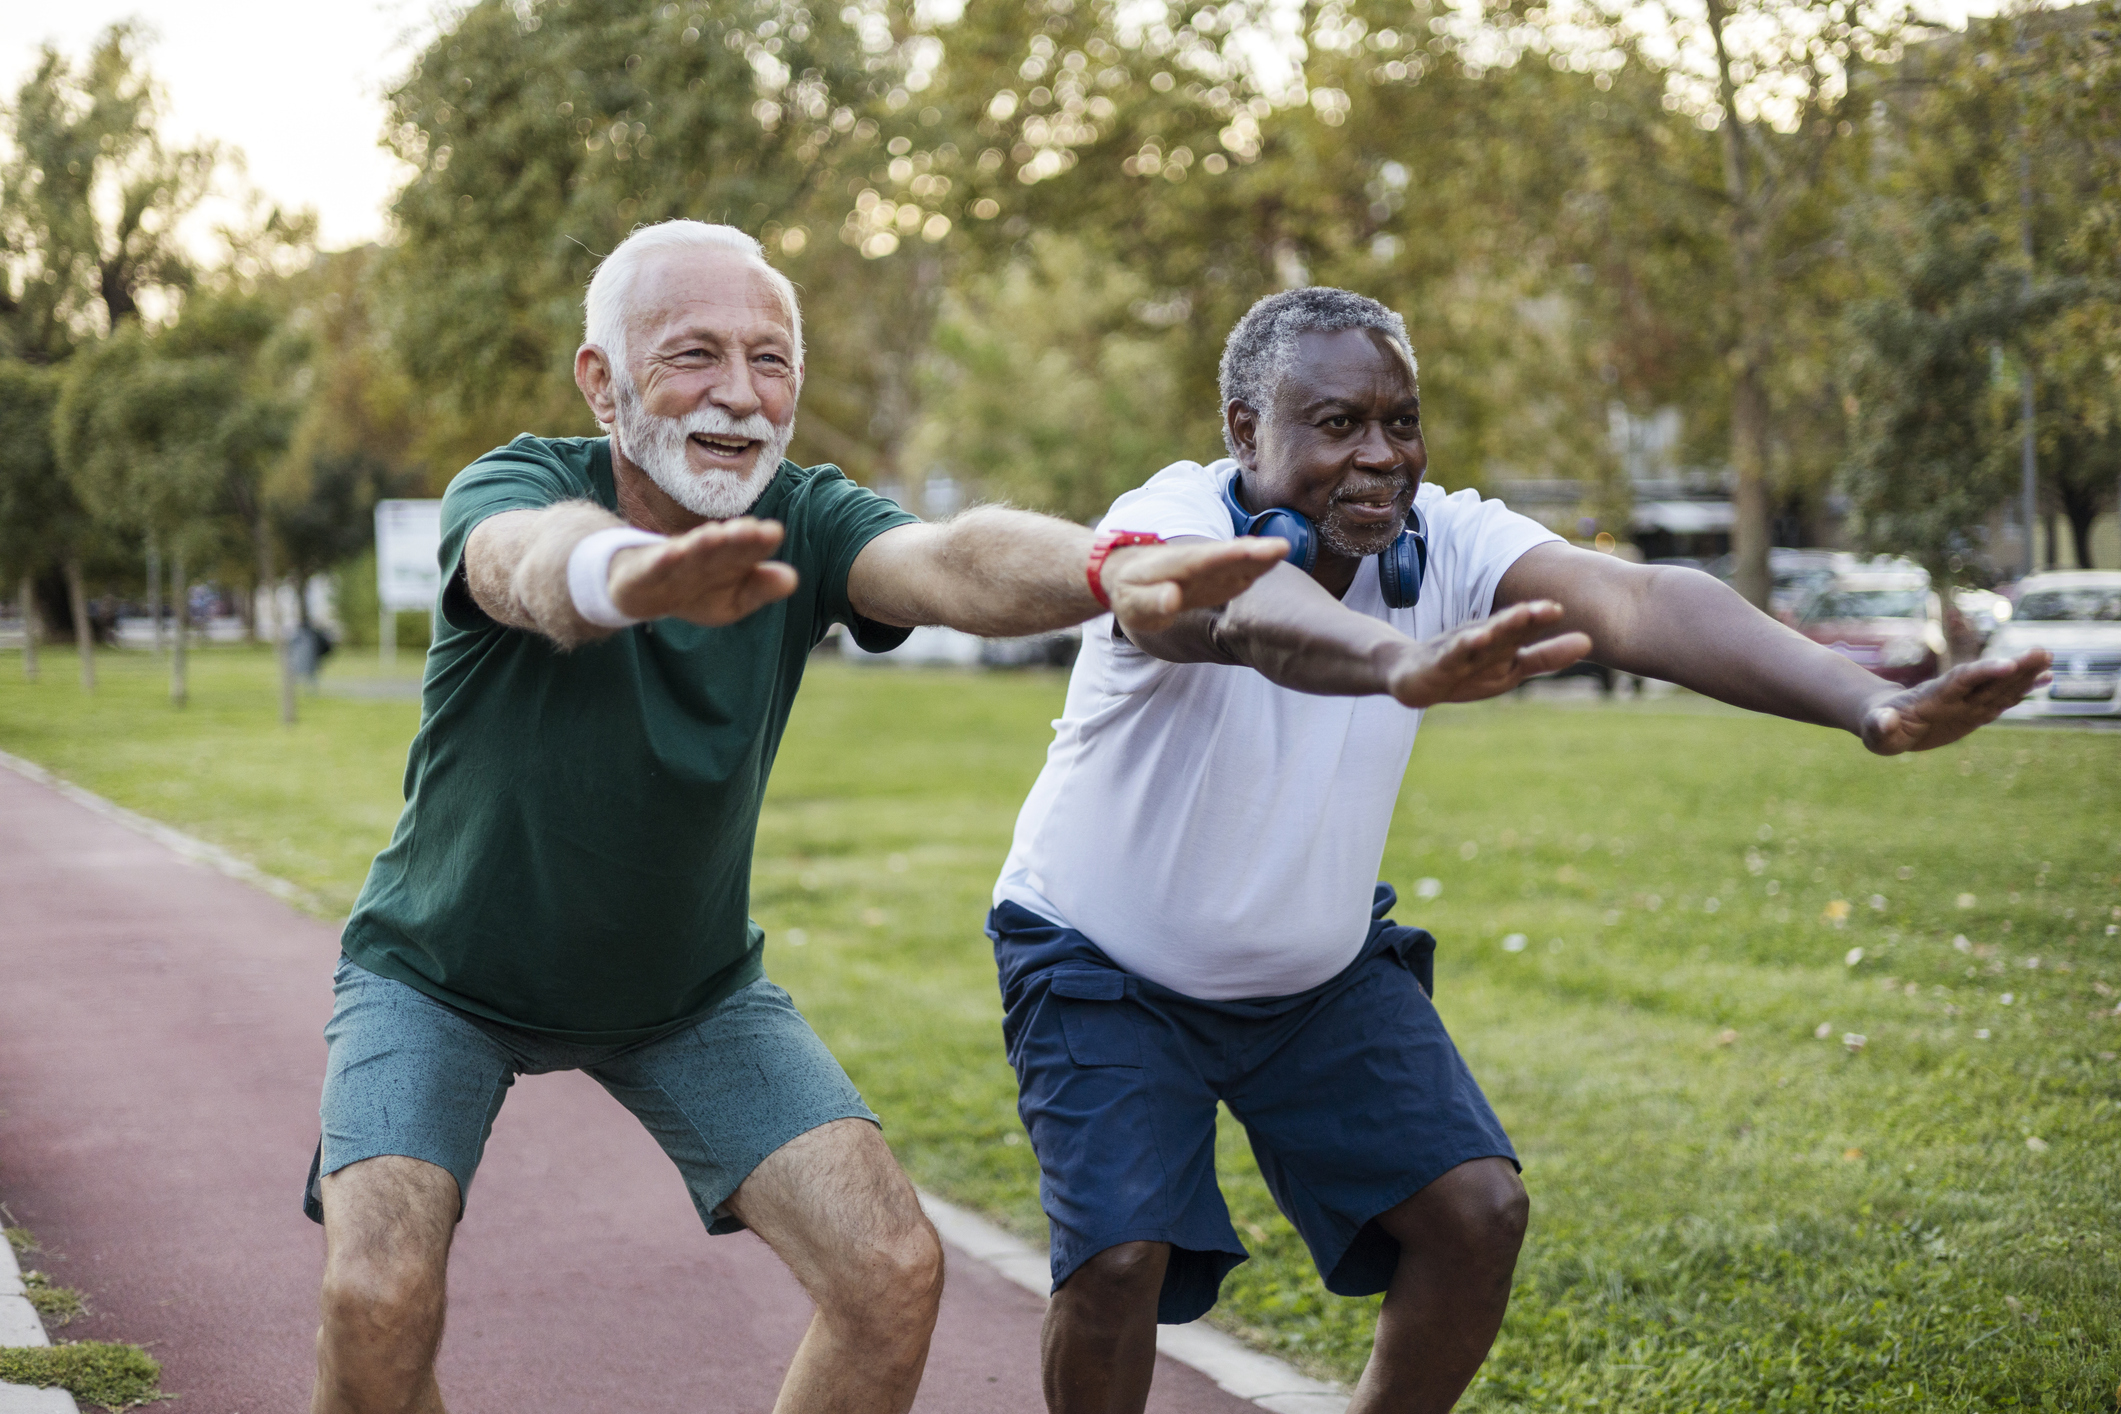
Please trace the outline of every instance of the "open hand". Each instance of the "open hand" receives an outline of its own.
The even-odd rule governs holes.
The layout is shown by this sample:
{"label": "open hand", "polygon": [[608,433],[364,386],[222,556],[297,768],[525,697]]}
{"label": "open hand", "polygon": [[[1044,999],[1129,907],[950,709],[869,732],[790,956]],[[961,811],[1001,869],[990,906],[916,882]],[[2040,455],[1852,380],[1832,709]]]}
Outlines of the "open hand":
{"label": "open hand", "polygon": [[1398,662],[1387,673],[1387,691],[1405,706],[1423,708],[1442,702],[1476,701],[1513,689],[1528,678],[1559,670],[1590,652],[1591,639],[1576,631],[1544,639],[1539,636],[1562,618],[1562,605],[1548,599],[1518,604],[1480,622],[1401,649]]}
{"label": "open hand", "polygon": [[1883,694],[1865,710],[1859,734],[1868,749],[1882,756],[1935,748],[1963,738],[2024,699],[2031,690],[2049,680],[2050,653],[2034,648],[2016,658],[1981,659],[1909,689]]}
{"label": "open hand", "polygon": [[776,522],[740,517],[725,521],[709,521],[659,544],[628,547],[611,557],[609,587],[614,606],[626,615],[645,620],[671,616],[708,627],[736,622],[764,605],[788,597],[798,584],[793,567],[767,559],[783,540],[783,527]]}
{"label": "open hand", "polygon": [[1188,539],[1167,545],[1122,547],[1110,553],[1099,576],[1122,630],[1133,641],[1166,628],[1185,610],[1220,606],[1238,595],[1288,556],[1288,542],[1278,538],[1243,537],[1227,541]]}

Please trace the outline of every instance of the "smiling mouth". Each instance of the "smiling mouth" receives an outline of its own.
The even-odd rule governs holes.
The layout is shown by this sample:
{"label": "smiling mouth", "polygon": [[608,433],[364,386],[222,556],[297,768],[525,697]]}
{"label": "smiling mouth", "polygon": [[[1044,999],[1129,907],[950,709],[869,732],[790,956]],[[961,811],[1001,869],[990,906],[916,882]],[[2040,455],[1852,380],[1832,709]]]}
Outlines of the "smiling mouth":
{"label": "smiling mouth", "polygon": [[1379,491],[1335,498],[1335,504],[1356,520],[1386,520],[1398,512],[1398,491]]}
{"label": "smiling mouth", "polygon": [[755,440],[712,436],[695,432],[688,440],[715,456],[730,458],[739,457],[759,446]]}

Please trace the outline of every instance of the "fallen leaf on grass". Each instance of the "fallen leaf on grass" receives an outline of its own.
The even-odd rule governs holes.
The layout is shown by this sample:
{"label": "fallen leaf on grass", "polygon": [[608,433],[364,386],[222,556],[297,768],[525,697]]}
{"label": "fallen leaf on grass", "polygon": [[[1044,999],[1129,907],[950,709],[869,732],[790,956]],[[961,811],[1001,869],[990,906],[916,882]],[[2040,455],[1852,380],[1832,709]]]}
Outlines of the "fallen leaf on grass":
{"label": "fallen leaf on grass", "polygon": [[2042,1138],[2035,1136],[2027,1136],[2025,1140],[2026,1147],[2033,1153],[2044,1153],[2050,1148],[2049,1144]]}
{"label": "fallen leaf on grass", "polygon": [[1864,1159],[1865,1153],[1861,1148],[1851,1147],[1844,1150],[1842,1157],[1845,1162],[1858,1162]]}
{"label": "fallen leaf on grass", "polygon": [[1956,905],[1961,909],[1971,909],[1977,905],[1977,897],[1971,893],[1960,893],[1956,899]]}
{"label": "fallen leaf on grass", "polygon": [[1845,925],[1851,911],[1849,903],[1842,899],[1834,899],[1827,904],[1822,913],[1823,920],[1837,927]]}
{"label": "fallen leaf on grass", "polygon": [[1734,1029],[1727,1028],[1719,1032],[1715,1040],[1716,1044],[1721,1047],[1728,1047],[1734,1045],[1739,1038],[1739,1033]]}
{"label": "fallen leaf on grass", "polygon": [[1863,1033],[1845,1033],[1842,1039],[1845,1048],[1852,1054],[1862,1051],[1867,1046],[1867,1038]]}
{"label": "fallen leaf on grass", "polygon": [[1831,1022],[1822,1022],[1814,1030],[1815,1039],[1826,1040],[1831,1036],[1833,1029]]}

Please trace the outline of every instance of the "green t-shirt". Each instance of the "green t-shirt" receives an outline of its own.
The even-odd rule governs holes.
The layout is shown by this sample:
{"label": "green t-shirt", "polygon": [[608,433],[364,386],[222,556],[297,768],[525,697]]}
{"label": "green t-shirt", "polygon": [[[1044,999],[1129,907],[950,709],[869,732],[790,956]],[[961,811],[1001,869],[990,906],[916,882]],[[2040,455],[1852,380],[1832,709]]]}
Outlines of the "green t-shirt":
{"label": "green t-shirt", "polygon": [[636,626],[570,653],[535,634],[495,624],[471,599],[458,563],[470,531],[488,515],[584,498],[617,509],[608,440],[522,438],[479,459],[451,483],[443,500],[437,637],[426,661],[421,724],[408,754],[405,807],[388,846],[375,860],[342,937],[351,961],[469,1013],[556,1037],[600,1044],[645,1039],[693,1019],[761,974],[762,931],[747,918],[750,869],[761,797],[809,653],[837,620],[870,652],[895,647],[907,633],[859,618],[846,597],[849,568],[870,538],[916,519],[827,466],[803,469],[785,461],[750,513],[786,527],[779,556],[798,571],[795,594],[730,625],[711,629],[668,618]]}

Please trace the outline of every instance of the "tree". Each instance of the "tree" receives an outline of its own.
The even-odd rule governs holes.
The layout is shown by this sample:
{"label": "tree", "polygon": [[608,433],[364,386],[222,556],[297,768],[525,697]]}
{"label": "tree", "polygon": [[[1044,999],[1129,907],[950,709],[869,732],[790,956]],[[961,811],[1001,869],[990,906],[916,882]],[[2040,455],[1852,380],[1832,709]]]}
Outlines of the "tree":
{"label": "tree", "polygon": [[[297,410],[271,355],[278,314],[266,297],[237,290],[195,291],[174,323],[153,333],[133,324],[73,360],[54,414],[57,460],[81,500],[103,523],[139,534],[154,534],[171,554],[181,600],[185,566],[212,549],[224,525],[238,527],[251,546],[255,591],[269,591],[278,581],[267,484],[288,443]],[[181,630],[173,664],[172,697],[181,704],[187,692]]]}
{"label": "tree", "polygon": [[1900,233],[1906,253],[1891,261],[1893,293],[1861,302],[1850,311],[1851,352],[1849,374],[1855,431],[1844,475],[1872,545],[1910,554],[1926,565],[1940,590],[1981,550],[1970,533],[2008,493],[2012,475],[1995,375],[1997,351],[2004,342],[2019,338],[2038,309],[1998,257],[2001,237],[1980,225],[1965,202],[1942,198],[1923,211],[1917,231]]}
{"label": "tree", "polygon": [[[34,584],[37,576],[55,565],[66,564],[68,585],[78,587],[81,577],[78,555],[88,532],[88,517],[59,470],[52,443],[52,416],[59,394],[60,378],[51,370],[18,360],[0,358],[0,576],[16,589],[25,635],[25,673],[35,678],[38,616]],[[93,688],[93,647],[84,598],[73,593],[73,618],[85,686]]]}
{"label": "tree", "polygon": [[170,151],[158,137],[159,95],[138,54],[138,29],[124,22],[107,29],[78,67],[48,45],[4,114],[11,150],[0,170],[0,327],[1,351],[37,364],[61,361],[80,341],[139,316],[143,300],[160,291],[181,291],[193,280],[192,266],[176,240],[176,224],[208,193],[220,155],[210,147]]}
{"label": "tree", "polygon": [[596,262],[635,225],[680,216],[732,222],[754,232],[791,219],[807,199],[831,186],[843,155],[874,147],[879,110],[906,72],[887,18],[870,6],[808,8],[781,0],[653,9],[621,0],[483,0],[464,11],[435,39],[391,98],[390,147],[418,170],[393,205],[401,237],[390,258],[395,340],[414,379],[434,397],[433,459],[454,465],[528,426],[546,432],[588,428],[568,357],[579,339],[581,293]]}

